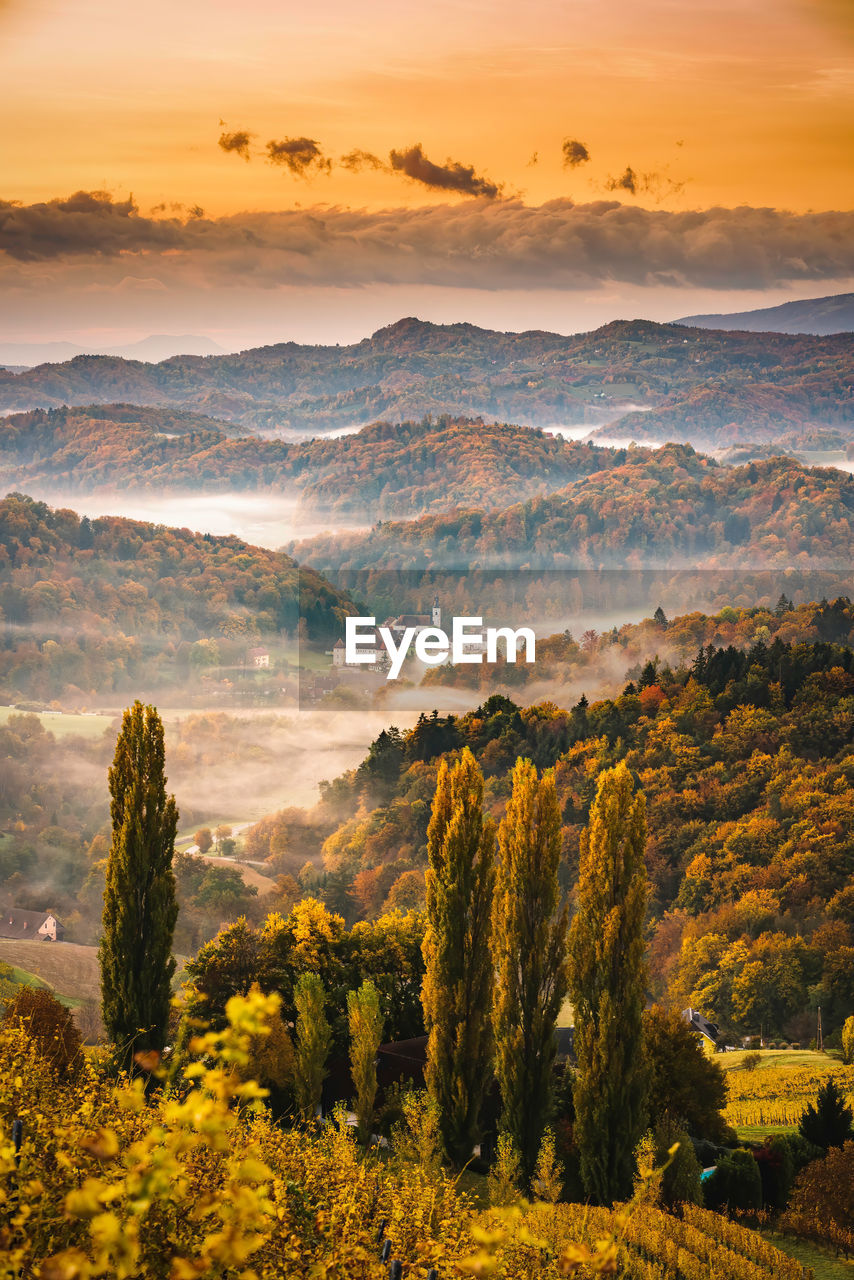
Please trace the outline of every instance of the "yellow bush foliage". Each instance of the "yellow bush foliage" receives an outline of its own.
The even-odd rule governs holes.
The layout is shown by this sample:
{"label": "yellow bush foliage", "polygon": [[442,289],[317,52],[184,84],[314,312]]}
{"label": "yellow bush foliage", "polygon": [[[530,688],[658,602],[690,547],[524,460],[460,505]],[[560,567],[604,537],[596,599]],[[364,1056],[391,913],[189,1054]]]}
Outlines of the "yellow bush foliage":
{"label": "yellow bush foliage", "polygon": [[[323,1128],[283,1129],[270,1118],[256,1084],[243,1078],[259,1038],[278,1013],[279,1000],[256,991],[228,1001],[226,1030],[199,1035],[189,1043],[191,1058],[162,1089],[147,1096],[142,1082],[104,1078],[89,1058],[74,1081],[58,1081],[40,1068],[32,1040],[14,1026],[0,1034],[0,1280],[218,1280],[388,1280],[377,1244],[381,1228],[410,1280],[425,1280],[431,1266],[443,1276],[492,1275],[507,1280],[620,1274],[640,1280],[691,1280],[706,1276],[712,1257],[719,1280],[803,1280],[807,1273],[752,1232],[690,1207],[683,1223],[641,1202],[614,1212],[543,1203],[482,1211],[432,1162],[363,1154],[342,1110]],[[14,1119],[22,1120],[24,1139],[17,1159],[12,1138]]]}

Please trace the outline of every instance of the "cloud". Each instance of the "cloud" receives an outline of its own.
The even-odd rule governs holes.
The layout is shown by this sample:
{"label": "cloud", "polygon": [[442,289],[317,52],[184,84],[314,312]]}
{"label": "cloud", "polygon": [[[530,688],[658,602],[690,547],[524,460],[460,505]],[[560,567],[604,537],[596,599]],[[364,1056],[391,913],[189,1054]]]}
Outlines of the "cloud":
{"label": "cloud", "polygon": [[586,145],[577,139],[566,138],[562,145],[564,167],[574,168],[590,161],[590,154]]}
{"label": "cloud", "polygon": [[639,178],[636,172],[628,165],[623,174],[616,178],[610,177],[605,184],[607,190],[612,191],[627,191],[633,195],[637,195]]}
{"label": "cloud", "polygon": [[270,140],[265,146],[270,163],[287,168],[295,176],[306,177],[312,172],[331,172],[332,162],[323,155],[321,148],[315,140],[304,137],[280,140]]}
{"label": "cloud", "polygon": [[217,145],[226,153],[234,153],[241,156],[248,162],[250,158],[250,145],[253,135],[246,131],[241,130],[233,132],[222,132]]}
{"label": "cloud", "polygon": [[417,144],[404,151],[392,150],[389,157],[392,170],[435,190],[453,191],[472,196],[480,196],[494,199],[500,195],[501,188],[497,184],[476,175],[473,167],[449,160],[442,166],[431,162],[424,154],[421,144]]}
{"label": "cloud", "polygon": [[634,196],[640,194],[651,195],[657,203],[681,193],[686,185],[686,181],[672,179],[666,170],[639,173],[628,165],[623,174],[618,177],[610,177],[605,184],[605,190],[618,193],[624,191]]}
{"label": "cloud", "polygon": [[27,206],[0,200],[0,251],[11,258],[25,262],[85,254],[97,257],[113,256],[123,252],[138,252],[179,248],[186,233],[186,225],[176,219],[141,217],[133,200],[116,201],[106,192],[76,192],[70,197]]}
{"label": "cloud", "polygon": [[795,213],[767,208],[716,208],[688,211],[641,208],[610,199],[578,205],[566,198],[531,207],[520,200],[492,200],[374,211],[319,206],[216,218],[143,216],[131,201],[114,201],[97,191],[28,206],[0,201],[0,282],[6,288],[48,288],[61,279],[61,264],[80,264],[89,281],[106,285],[132,273],[163,281],[171,289],[186,283],[271,289],[283,284],[351,287],[372,284],[415,284],[484,289],[583,289],[612,282],[645,286],[763,289],[813,281],[842,281],[854,277],[854,211]]}
{"label": "cloud", "polygon": [[339,164],[344,168],[352,172],[358,172],[364,169],[383,170],[388,168],[385,162],[374,154],[360,149],[355,149],[346,155],[340,157]]}

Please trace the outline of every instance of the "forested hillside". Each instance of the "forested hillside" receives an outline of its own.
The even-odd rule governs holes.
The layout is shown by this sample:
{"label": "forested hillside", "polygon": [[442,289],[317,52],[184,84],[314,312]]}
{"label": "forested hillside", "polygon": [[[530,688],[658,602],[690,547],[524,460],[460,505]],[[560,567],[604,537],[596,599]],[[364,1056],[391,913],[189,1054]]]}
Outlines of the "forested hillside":
{"label": "forested hillside", "polygon": [[775,458],[735,468],[723,467],[685,445],[669,445],[653,453],[629,450],[624,463],[585,478],[556,493],[491,513],[478,509],[460,510],[407,523],[387,523],[367,533],[322,537],[299,544],[293,553],[320,570],[346,568],[416,569],[502,567],[555,569],[644,566],[763,567],[849,567],[854,539],[854,478],[833,469],[808,469],[791,459]]}
{"label": "forested hillside", "polygon": [[[671,1006],[695,1005],[733,1034],[758,1030],[799,1039],[808,1035],[817,1003],[831,1032],[854,1010],[854,837],[849,819],[854,799],[854,653],[849,646],[823,641],[789,642],[779,638],[747,648],[702,646],[691,661],[672,668],[650,662],[617,695],[591,704],[583,697],[569,710],[547,702],[525,708],[498,694],[462,717],[423,716],[408,734],[392,728],[378,736],[362,765],[326,788],[320,814],[338,825],[322,846],[323,874],[305,868],[298,884],[350,921],[423,903],[427,828],[440,758],[470,747],[486,775],[485,805],[498,818],[509,794],[509,774],[517,757],[528,756],[540,767],[554,767],[563,823],[562,883],[571,894],[578,874],[579,840],[601,771],[624,759],[646,796],[649,836],[647,862],[653,892],[648,923],[654,992]],[[291,811],[248,834],[254,853],[296,876],[296,849],[305,854],[305,827]],[[837,633],[851,634],[854,612],[848,600],[833,605]]]}
{"label": "forested hillside", "polygon": [[84,702],[99,696],[185,685],[192,670],[222,663],[242,664],[248,647],[295,631],[303,618],[309,637],[324,639],[337,635],[352,604],[317,573],[302,572],[288,556],[252,547],[234,537],[219,538],[113,517],[91,520],[14,493],[0,503],[0,704],[25,696],[42,699],[69,698]]}
{"label": "forested hillside", "polygon": [[96,403],[170,404],[269,432],[321,432],[383,419],[401,421],[431,414],[477,415],[535,425],[617,422],[620,434],[643,431],[645,425],[631,417],[623,428],[617,420],[635,408],[684,411],[692,422],[689,439],[705,445],[719,438],[724,415],[728,441],[760,439],[787,396],[784,424],[844,426],[850,435],[854,418],[854,351],[848,335],[825,337],[714,331],[641,321],[617,321],[588,334],[567,337],[543,332],[504,334],[464,324],[437,326],[407,318],[349,347],[310,347],[287,343],[224,356],[173,358],[154,365],[108,357],[81,356],[63,364],[45,365],[17,374],[0,369],[0,409],[7,411]]}
{"label": "forested hillside", "polygon": [[290,443],[259,438],[227,439],[232,427],[190,414],[118,405],[32,411],[0,420],[0,484],[27,489],[33,483],[61,489],[62,493],[90,493],[100,488],[190,492],[253,491],[299,496],[300,509],[372,520],[446,509],[476,501],[488,507],[501,506],[562,487],[575,479],[625,460],[626,452],[563,439],[529,428],[447,417],[394,425],[379,422],[343,439]]}
{"label": "forested hillside", "polygon": [[498,664],[449,664],[429,668],[423,675],[422,686],[449,686],[481,691],[481,697],[495,691],[511,693],[531,686],[540,695],[544,689],[558,701],[581,688],[588,695],[603,695],[613,686],[615,671],[640,670],[648,661],[675,666],[692,661],[698,649],[707,646],[746,649],[759,642],[768,644],[777,638],[785,642],[828,642],[854,645],[854,612],[844,597],[796,606],[782,592],[775,606],[725,607],[715,614],[693,611],[669,620],[659,605],[653,618],[604,629],[567,630],[537,639],[535,661],[507,663],[501,654]]}

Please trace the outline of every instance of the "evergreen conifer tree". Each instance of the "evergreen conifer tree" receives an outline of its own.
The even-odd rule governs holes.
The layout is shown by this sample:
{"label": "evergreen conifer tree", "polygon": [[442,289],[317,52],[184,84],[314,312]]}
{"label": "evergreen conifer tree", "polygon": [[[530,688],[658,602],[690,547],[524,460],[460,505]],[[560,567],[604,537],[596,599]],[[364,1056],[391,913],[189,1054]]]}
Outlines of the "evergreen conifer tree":
{"label": "evergreen conifer tree", "polygon": [[478,1137],[479,1115],[491,1075],[492,1053],[491,1001],[492,985],[489,931],[494,883],[494,824],[482,814],[483,776],[469,748],[452,768],[442,760],[428,833],[427,926],[423,949],[426,969],[422,990],[422,1002],[429,1036],[426,1075],[428,1088],[439,1109],[444,1153],[451,1162],[461,1167],[469,1160]]}
{"label": "evergreen conifer tree", "polygon": [[136,702],[124,715],[109,776],[111,799],[112,840],[107,864],[103,916],[103,934],[99,950],[103,1019],[108,1036],[116,1048],[116,1062],[131,1070],[136,1052],[163,1050],[170,1006],[170,986],[175,964],[172,954],[172,940],[178,910],[172,864],[178,816],[174,798],[166,793],[164,732],[162,722],[155,708]]}
{"label": "evergreen conifer tree", "polygon": [[800,1133],[807,1141],[825,1150],[834,1147],[841,1147],[854,1136],[854,1114],[846,1102],[845,1094],[831,1077],[819,1088],[815,1104],[809,1104],[802,1114],[799,1124]]}
{"label": "evergreen conifer tree", "polygon": [[531,1184],[551,1106],[551,1072],[556,1050],[555,1025],[566,991],[567,910],[559,908],[558,865],[561,847],[560,813],[553,776],[549,771],[539,781],[532,761],[520,758],[513,771],[512,792],[498,834],[499,856],[493,910],[491,943],[495,976],[493,1015],[496,1046],[496,1071],[501,1091],[503,1109],[501,1125],[518,1151],[524,1183]]}
{"label": "evergreen conifer tree", "polygon": [[574,1044],[578,1065],[574,1086],[575,1132],[579,1149],[581,1173],[587,1196],[596,1203],[607,1204],[632,1195],[633,1151],[645,1129],[648,1074],[644,1058],[642,1017],[646,987],[643,928],[648,889],[644,858],[646,838],[645,803],[643,794],[634,795],[632,777],[624,761],[601,775],[588,826],[582,835],[577,910],[569,935],[569,992],[574,1011]]}

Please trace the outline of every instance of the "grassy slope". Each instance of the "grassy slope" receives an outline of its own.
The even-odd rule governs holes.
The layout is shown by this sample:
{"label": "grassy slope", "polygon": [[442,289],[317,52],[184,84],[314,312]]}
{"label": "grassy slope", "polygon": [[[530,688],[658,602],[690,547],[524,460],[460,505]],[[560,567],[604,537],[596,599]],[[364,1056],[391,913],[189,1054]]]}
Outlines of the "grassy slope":
{"label": "grassy slope", "polygon": [[[106,730],[115,726],[115,719],[111,716],[96,714],[82,714],[38,712],[38,717],[45,729],[56,737],[73,736],[95,739],[100,739]],[[0,706],[0,725],[7,723],[12,716],[29,713],[22,712],[17,706]]]}
{"label": "grassy slope", "polygon": [[[810,1050],[759,1050],[761,1060],[756,1070],[769,1068],[813,1070],[818,1076],[840,1064],[839,1055],[832,1053],[821,1053]],[[726,1072],[741,1068],[749,1050],[721,1055],[717,1055],[715,1059]]]}
{"label": "grassy slope", "polygon": [[75,1000],[100,1000],[100,990],[97,948],[70,943],[56,943],[0,939],[0,960],[37,977],[54,989],[57,994]]}
{"label": "grassy slope", "polygon": [[815,1245],[773,1232],[764,1231],[760,1233],[782,1252],[794,1258],[803,1265],[812,1269],[816,1280],[850,1280],[854,1275],[854,1261],[847,1261],[842,1258],[836,1258],[819,1250]]}

